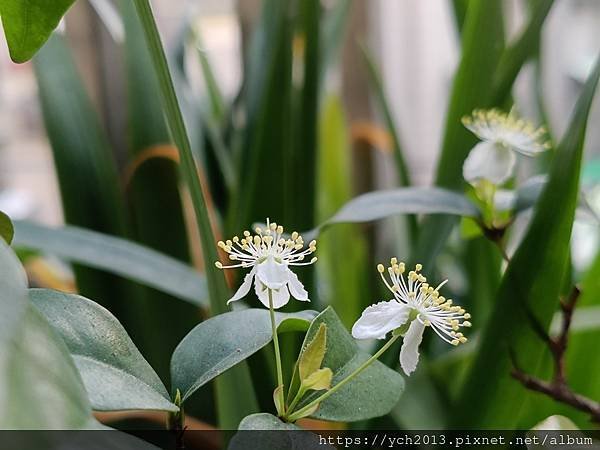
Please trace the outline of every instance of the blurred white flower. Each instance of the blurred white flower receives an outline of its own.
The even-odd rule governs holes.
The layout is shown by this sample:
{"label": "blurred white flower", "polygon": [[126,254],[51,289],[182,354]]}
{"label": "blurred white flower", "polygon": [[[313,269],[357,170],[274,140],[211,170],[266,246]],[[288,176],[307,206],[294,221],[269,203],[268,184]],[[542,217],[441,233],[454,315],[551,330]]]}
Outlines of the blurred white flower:
{"label": "blurred white flower", "polygon": [[[454,306],[452,302],[439,295],[439,290],[447,281],[434,288],[427,283],[426,277],[420,273],[422,267],[419,263],[405,278],[405,264],[392,257],[391,264],[387,269],[380,263],[377,268],[385,284],[395,297],[391,300],[367,307],[352,329],[352,335],[358,339],[384,339],[389,332],[395,330],[399,333],[405,333],[400,355],[400,364],[407,376],[415,370],[419,359],[418,348],[422,340],[423,333],[426,327],[431,327],[442,340],[453,345],[458,345],[468,340],[458,329],[462,327],[471,327],[470,316],[461,306]],[[387,271],[388,277],[384,276]]]}
{"label": "blurred white flower", "polygon": [[536,128],[533,124],[519,118],[513,113],[506,114],[493,108],[492,110],[475,110],[472,115],[462,118],[463,124],[481,140],[470,152],[463,165],[463,176],[471,185],[483,180],[487,180],[496,185],[502,184],[512,176],[516,160],[515,152],[528,156],[534,156],[548,149],[550,145],[545,139],[545,131],[543,127]]}
{"label": "blurred white flower", "polygon": [[228,304],[241,299],[249,293],[253,279],[256,294],[261,302],[268,308],[269,304],[268,289],[272,292],[273,309],[277,309],[288,303],[290,295],[301,301],[310,301],[307,292],[295,273],[288,267],[313,264],[318,259],[314,256],[310,261],[304,262],[306,257],[316,251],[316,241],[311,241],[306,249],[302,237],[296,232],[292,233],[291,238],[283,238],[283,227],[271,222],[267,219],[267,229],[257,227],[253,236],[249,231],[244,231],[244,237],[240,239],[237,235],[227,242],[219,241],[218,246],[229,255],[229,260],[238,262],[232,265],[225,266],[220,262],[214,263],[219,269],[240,268],[251,268],[250,272],[246,275],[242,284],[232,298],[228,300]]}

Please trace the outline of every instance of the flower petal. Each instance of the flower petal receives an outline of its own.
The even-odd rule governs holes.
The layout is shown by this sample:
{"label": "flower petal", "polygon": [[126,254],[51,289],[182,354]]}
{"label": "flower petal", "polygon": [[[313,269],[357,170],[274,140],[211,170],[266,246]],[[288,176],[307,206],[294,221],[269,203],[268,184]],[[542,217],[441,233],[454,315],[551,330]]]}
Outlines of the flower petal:
{"label": "flower petal", "polygon": [[425,327],[419,320],[415,319],[410,325],[403,342],[400,353],[400,364],[406,375],[410,375],[416,369],[419,358],[418,348],[422,340],[423,334]]}
{"label": "flower petal", "polygon": [[268,288],[257,278],[256,277],[254,285],[255,287],[255,292],[259,300],[265,307],[269,308]]}
{"label": "flower petal", "polygon": [[308,292],[304,288],[303,284],[299,280],[296,274],[288,268],[288,284],[289,290],[292,296],[296,299],[302,301],[310,301],[308,297]]}
{"label": "flower petal", "polygon": [[247,295],[250,290],[252,282],[256,271],[254,267],[245,277],[243,282],[238,289],[234,295],[227,302],[227,304],[241,299]]}
{"label": "flower petal", "polygon": [[466,181],[472,184],[483,179],[487,180],[497,185],[504,183],[512,175],[516,161],[516,157],[513,151],[506,147],[492,142],[480,142],[471,151],[464,162],[463,169],[463,175]]}
{"label": "flower petal", "polygon": [[273,305],[273,309],[278,309],[282,307],[288,303],[290,298],[290,294],[287,286],[284,286],[279,289],[272,291]]}
{"label": "flower petal", "polygon": [[[272,294],[273,308],[278,309],[285,305],[289,302],[290,296],[287,286],[284,285],[280,288],[276,290],[272,289]],[[255,292],[261,303],[267,308],[269,308],[269,288],[257,279],[255,283]]]}
{"label": "flower petal", "polygon": [[275,261],[273,257],[268,257],[267,259],[256,266],[257,271],[256,274],[257,278],[267,287],[273,289],[279,289],[287,283],[289,278],[287,272],[289,270],[286,265]]}
{"label": "flower petal", "polygon": [[408,319],[410,308],[394,300],[383,302],[372,305],[365,309],[360,317],[353,326],[352,331],[352,336],[357,339],[384,339],[387,333],[403,325]]}

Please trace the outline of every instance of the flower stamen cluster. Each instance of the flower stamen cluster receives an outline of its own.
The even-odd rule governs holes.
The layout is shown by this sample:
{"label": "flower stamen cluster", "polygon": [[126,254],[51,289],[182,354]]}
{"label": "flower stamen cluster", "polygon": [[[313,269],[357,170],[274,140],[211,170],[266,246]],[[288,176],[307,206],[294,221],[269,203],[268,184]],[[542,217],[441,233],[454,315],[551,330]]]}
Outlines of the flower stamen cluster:
{"label": "flower stamen cluster", "polygon": [[544,127],[536,127],[530,122],[518,117],[515,113],[511,112],[507,114],[497,109],[486,110],[478,109],[473,111],[472,115],[463,117],[462,124],[481,139],[487,141],[493,141],[504,145],[524,154],[529,155],[543,151],[550,148],[550,144],[545,138],[547,132]]}
{"label": "flower stamen cluster", "polygon": [[301,301],[309,301],[307,292],[295,273],[290,270],[289,266],[302,266],[312,264],[318,259],[314,257],[307,261],[307,257],[316,251],[316,241],[311,241],[306,248],[302,236],[295,231],[286,239],[283,227],[267,220],[267,228],[257,227],[254,235],[245,230],[242,238],[235,236],[229,240],[218,242],[218,247],[228,254],[228,259],[234,263],[225,266],[221,261],[214,262],[218,269],[251,268],[238,290],[227,303],[239,300],[249,293],[253,280],[256,294],[260,301],[268,308],[272,307],[277,309],[288,303],[290,295]]}
{"label": "flower stamen cluster", "polygon": [[245,268],[264,262],[267,258],[272,257],[276,262],[299,266],[313,264],[316,260],[315,256],[308,262],[303,262],[306,257],[316,251],[316,241],[314,240],[309,243],[308,247],[304,249],[304,242],[302,236],[295,232],[287,239],[283,238],[283,227],[274,223],[268,223],[266,229],[256,227],[254,236],[248,231],[243,232],[243,239],[235,236],[230,240],[218,242],[218,247],[227,253],[230,260],[239,262],[232,265],[224,265],[219,261],[214,264],[220,269]]}

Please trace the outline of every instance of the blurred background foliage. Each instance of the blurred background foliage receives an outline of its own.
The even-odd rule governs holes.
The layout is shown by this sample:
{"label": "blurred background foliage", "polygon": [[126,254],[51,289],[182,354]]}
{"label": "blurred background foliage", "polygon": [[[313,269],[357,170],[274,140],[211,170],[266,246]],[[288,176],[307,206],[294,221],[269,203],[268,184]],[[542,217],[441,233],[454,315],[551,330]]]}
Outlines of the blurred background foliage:
{"label": "blurred background foliage", "polygon": [[[593,88],[571,123],[569,119],[598,51],[599,4],[591,0],[455,0],[415,1],[320,0],[156,1],[152,3],[167,46],[168,57],[214,233],[219,238],[237,234],[268,217],[290,230],[309,231],[329,218],[351,198],[371,190],[433,184],[463,193],[462,162],[477,140],[459,121],[476,108],[513,108],[547,127],[556,144],[550,156],[520,166],[519,181],[553,167],[550,183],[557,189],[542,196],[540,209],[519,216],[508,238],[509,251],[519,248],[502,281],[505,265],[495,245],[480,235],[467,235],[468,220],[444,215],[390,217],[373,224],[332,225],[319,236],[319,263],[299,274],[311,294],[313,310],[332,305],[348,328],[368,304],[385,299],[374,264],[392,255],[425,265],[430,274],[449,279],[449,295],[473,312],[473,342],[457,350],[428,341],[423,363],[411,379],[396,409],[387,417],[348,426],[409,428],[474,427],[529,428],[551,414],[562,413],[587,428],[586,416],[524,389],[508,376],[506,349],[495,347],[501,333],[515,333],[524,358],[540,356],[530,370],[544,374],[548,359],[523,319],[512,317],[514,303],[526,299],[549,327],[563,285],[580,282],[584,293],[580,304],[593,318],[580,330],[575,326],[568,354],[568,377],[576,391],[600,401],[596,380],[600,367],[594,346],[600,331],[598,284],[598,222],[576,218],[572,236],[569,229],[577,200],[580,154],[584,148],[582,187],[591,209],[600,212],[598,157],[600,136],[592,126],[583,142]],[[159,87],[134,6],[129,0],[76,2],[61,27],[28,65],[16,67],[3,60],[0,73],[4,86],[1,97],[0,209],[17,221],[15,246],[25,264],[31,285],[78,292],[106,306],[121,322],[167,386],[171,351],[196,323],[226,308],[209,304],[205,286],[183,286],[159,266],[145,274],[132,276],[125,267],[101,261],[103,236],[83,255],[46,229],[53,246],[32,242],[25,219],[56,226],[65,224],[136,242],[193,267],[202,275],[213,261],[204,261],[188,187],[181,180],[179,153],[171,140],[161,107]],[[271,349],[262,350],[216,391],[208,384],[191,400],[186,412],[207,423],[232,427],[259,402],[261,411],[272,411],[271,389],[274,384]],[[294,360],[302,340],[285,336],[284,359]],[[223,413],[223,389],[244,406],[237,412]],[[389,352],[387,363],[395,368],[397,352]],[[236,274],[227,274],[232,289],[240,280]],[[597,104],[588,121],[599,120]],[[513,274],[531,272],[527,281]]]}

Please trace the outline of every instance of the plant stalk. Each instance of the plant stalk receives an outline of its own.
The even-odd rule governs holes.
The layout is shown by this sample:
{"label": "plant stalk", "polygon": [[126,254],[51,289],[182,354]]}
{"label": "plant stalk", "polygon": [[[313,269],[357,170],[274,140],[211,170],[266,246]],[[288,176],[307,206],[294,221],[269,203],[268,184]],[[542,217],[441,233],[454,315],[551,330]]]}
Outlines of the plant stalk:
{"label": "plant stalk", "polygon": [[169,70],[167,60],[153,14],[148,0],[134,0],[138,15],[141,22],[156,74],[159,82],[160,92],[166,119],[170,133],[179,153],[181,173],[190,193],[201,240],[203,256],[206,262],[206,275],[212,313],[217,314],[227,311],[223,300],[227,297],[228,289],[223,274],[211,264],[218,259],[206,202],[202,190],[200,180],[192,152],[190,143],[172,79]]}
{"label": "plant stalk", "polygon": [[[272,297],[272,290],[268,288],[269,307],[272,330],[275,353],[276,360],[277,382],[279,387],[284,385],[283,380],[283,376],[281,360],[280,350],[277,331],[277,327],[276,323]],[[284,393],[282,388],[277,395],[280,397],[280,404],[285,406]]]}
{"label": "plant stalk", "polygon": [[[153,65],[159,84],[165,118],[174,144],[178,148],[180,162],[179,166],[180,172],[190,194],[200,237],[209,297],[211,313],[215,315],[227,311],[225,300],[229,295],[229,290],[223,273],[212,264],[218,259],[214,236],[209,217],[207,203],[203,193],[199,175],[192,152],[191,146],[165,54],[149,0],[133,0],[140,20]],[[223,429],[235,429],[243,417],[258,410],[258,403],[252,385],[247,365],[241,364],[216,379],[218,421]],[[243,399],[238,397],[236,392],[246,386]]]}

